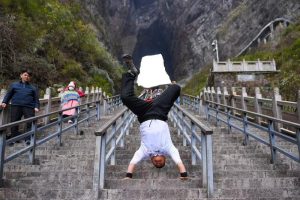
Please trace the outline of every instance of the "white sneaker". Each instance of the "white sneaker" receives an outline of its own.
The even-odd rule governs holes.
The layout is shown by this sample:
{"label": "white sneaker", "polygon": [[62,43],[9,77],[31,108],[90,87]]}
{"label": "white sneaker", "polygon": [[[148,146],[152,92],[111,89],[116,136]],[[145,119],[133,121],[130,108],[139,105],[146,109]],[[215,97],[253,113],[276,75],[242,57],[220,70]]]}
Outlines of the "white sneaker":
{"label": "white sneaker", "polygon": [[72,120],[68,120],[68,123],[71,124],[74,122]]}

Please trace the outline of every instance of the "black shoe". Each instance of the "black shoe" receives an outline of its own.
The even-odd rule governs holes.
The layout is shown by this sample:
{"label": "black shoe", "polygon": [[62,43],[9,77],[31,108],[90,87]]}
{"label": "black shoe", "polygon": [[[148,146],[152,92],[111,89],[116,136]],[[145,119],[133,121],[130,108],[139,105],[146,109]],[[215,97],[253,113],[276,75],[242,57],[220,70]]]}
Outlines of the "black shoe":
{"label": "black shoe", "polygon": [[128,54],[124,54],[122,58],[123,58],[124,61],[126,66],[128,69],[128,73],[133,74],[131,75],[136,76],[140,73],[139,69],[136,68],[133,62],[132,57],[132,56]]}

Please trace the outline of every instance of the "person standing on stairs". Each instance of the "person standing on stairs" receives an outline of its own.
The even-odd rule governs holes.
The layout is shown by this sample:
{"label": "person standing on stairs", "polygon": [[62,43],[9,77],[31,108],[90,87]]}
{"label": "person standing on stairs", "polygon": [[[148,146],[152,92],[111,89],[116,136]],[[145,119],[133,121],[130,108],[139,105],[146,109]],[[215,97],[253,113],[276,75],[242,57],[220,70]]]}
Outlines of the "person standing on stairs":
{"label": "person standing on stairs", "polygon": [[[62,110],[77,106],[80,104],[80,97],[79,93],[75,90],[75,84],[72,80],[68,85],[67,88],[62,95],[61,100]],[[74,116],[78,110],[79,109],[74,108],[73,109],[65,110],[63,113],[63,117],[65,117]],[[73,118],[67,121],[71,124],[76,120]]]}
{"label": "person standing on stairs", "polygon": [[141,144],[139,148],[135,153],[129,164],[126,175],[126,178],[131,178],[135,167],[137,163],[146,158],[150,158],[154,166],[158,168],[161,168],[165,166],[166,156],[170,156],[177,166],[180,174],[180,179],[187,179],[187,173],[184,165],[180,157],[178,150],[174,145],[171,139],[169,128],[167,122],[168,113],[176,100],[179,97],[181,88],[174,82],[159,96],[151,101],[146,101],[135,96],[134,93],[134,82],[140,71],[136,68],[130,55],[126,54],[123,58],[125,64],[128,69],[128,72],[123,74],[122,78],[121,97],[123,104],[127,106],[138,118],[140,124]]}
{"label": "person standing on stairs", "polygon": [[[11,122],[19,121],[23,117],[26,119],[35,116],[35,113],[39,111],[39,106],[40,106],[38,89],[30,83],[31,79],[32,72],[27,69],[23,69],[20,74],[20,81],[12,83],[9,88],[5,96],[1,105],[2,108],[5,109],[11,100]],[[17,136],[21,135],[18,125],[11,128],[11,135],[8,136],[7,139],[13,138]],[[31,136],[25,137],[25,143],[29,146]],[[31,131],[31,123],[27,123],[26,127],[26,131]],[[14,143],[9,144],[13,145]],[[21,141],[16,141],[19,142]]]}

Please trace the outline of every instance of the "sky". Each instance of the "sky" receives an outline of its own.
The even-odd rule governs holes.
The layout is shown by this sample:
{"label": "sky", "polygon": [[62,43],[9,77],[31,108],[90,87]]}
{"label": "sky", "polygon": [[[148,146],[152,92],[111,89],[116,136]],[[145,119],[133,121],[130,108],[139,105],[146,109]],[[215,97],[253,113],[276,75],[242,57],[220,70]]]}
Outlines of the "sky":
{"label": "sky", "polygon": [[168,75],[165,70],[164,62],[163,58],[161,54],[156,54],[158,55],[145,56],[142,58],[140,68],[140,73],[137,79],[137,83],[139,86],[143,86],[145,88],[149,88],[155,86],[171,83],[170,79]]}

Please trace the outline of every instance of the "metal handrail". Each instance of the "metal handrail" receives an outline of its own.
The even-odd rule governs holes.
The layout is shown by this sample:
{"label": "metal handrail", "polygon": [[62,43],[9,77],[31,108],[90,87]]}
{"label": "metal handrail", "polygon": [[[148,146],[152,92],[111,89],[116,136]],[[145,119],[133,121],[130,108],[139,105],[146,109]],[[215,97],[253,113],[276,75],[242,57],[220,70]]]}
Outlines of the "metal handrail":
{"label": "metal handrail", "polygon": [[192,165],[196,165],[197,159],[201,161],[202,167],[202,175],[203,179],[202,180],[203,186],[207,188],[207,194],[209,198],[213,196],[213,170],[212,147],[212,136],[213,132],[211,128],[209,128],[187,111],[181,107],[177,104],[175,104],[171,110],[170,115],[175,127],[178,126],[178,134],[182,133],[183,137],[183,144],[186,145],[188,141],[188,143],[191,147],[192,161]]}
{"label": "metal handrail", "polygon": [[[110,160],[110,165],[115,165],[115,155],[118,144],[122,147],[124,147],[124,139],[125,135],[129,135],[129,128],[134,120],[136,116],[126,107],[121,110],[112,118],[97,130],[95,131],[96,139],[96,146],[94,164],[93,185],[93,189],[97,191],[104,188],[105,173],[106,163]],[[107,149],[108,146],[111,149]]]}
{"label": "metal handrail", "polygon": [[[229,106],[211,101],[206,100],[206,111],[208,121],[211,116],[216,118],[216,124],[220,121],[228,125],[229,132],[233,128],[234,128],[240,131],[244,134],[244,139],[243,144],[247,145],[249,141],[249,136],[260,142],[270,147],[271,155],[271,163],[275,163],[277,151],[299,163],[300,163],[300,124],[280,119],[266,115],[261,114]],[[289,143],[297,145],[298,151],[298,156],[284,149],[276,143],[276,137],[280,138]],[[290,136],[282,133],[277,130],[275,130],[274,126],[277,122],[294,128],[296,130],[295,137]],[[257,128],[268,133],[268,140],[261,137],[255,132],[251,132],[249,126]],[[265,126],[261,124],[249,121],[249,114],[253,117],[259,117],[264,119],[267,121],[267,125]],[[236,125],[232,122],[232,118],[242,123],[242,127]],[[234,116],[234,111],[241,113],[241,117]],[[215,111],[215,114],[211,114],[210,111],[211,110]],[[225,108],[225,111],[221,110],[220,107]],[[220,114],[224,114],[221,117]]]}
{"label": "metal handrail", "polygon": [[201,101],[200,97],[197,96],[197,97],[191,95],[185,94],[183,94],[182,97],[182,103],[185,107],[186,106],[194,111],[198,112],[199,114],[200,112]]}
{"label": "metal handrail", "polygon": [[120,95],[116,95],[111,97],[105,98],[104,99],[104,111],[107,115],[108,114],[112,112],[116,109],[122,105],[122,103]]}
{"label": "metal handrail", "polygon": [[[4,164],[14,159],[27,152],[29,152],[29,159],[31,164],[35,164],[35,153],[36,147],[41,145],[50,140],[54,138],[58,138],[58,142],[61,147],[62,144],[61,137],[63,133],[72,128],[74,128],[78,135],[78,125],[86,121],[89,125],[89,120],[95,116],[98,121],[100,118],[100,101],[98,100],[96,101],[90,102],[69,108],[37,116],[14,122],[0,126],[0,186],[3,186],[3,180]],[[6,135],[5,130],[14,126],[19,125],[25,123],[32,123],[31,130],[11,139],[6,140]],[[30,136],[30,145],[27,146],[5,157],[5,151],[6,145],[25,138]],[[51,133],[46,137],[41,139],[37,139],[37,133],[42,130],[53,126],[57,126],[57,130],[53,133]],[[59,115],[55,121],[40,127],[38,127],[38,120],[53,115]],[[82,106],[82,109],[79,115],[78,113],[73,116],[63,118],[63,112],[68,110],[75,109],[79,110]],[[63,128],[63,122],[73,118],[75,121],[73,124],[67,127]],[[78,117],[84,115],[85,113],[86,117],[82,119]],[[94,110],[97,112],[94,114],[89,113]],[[95,104],[97,106],[91,106]]]}

